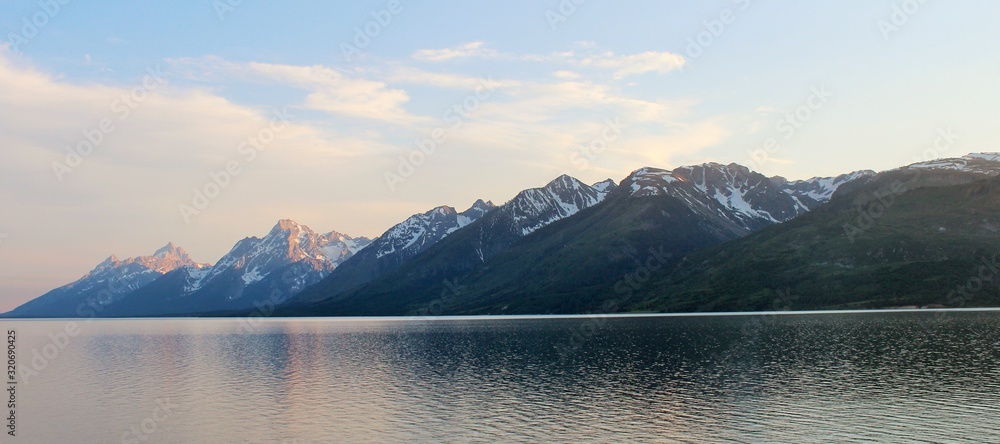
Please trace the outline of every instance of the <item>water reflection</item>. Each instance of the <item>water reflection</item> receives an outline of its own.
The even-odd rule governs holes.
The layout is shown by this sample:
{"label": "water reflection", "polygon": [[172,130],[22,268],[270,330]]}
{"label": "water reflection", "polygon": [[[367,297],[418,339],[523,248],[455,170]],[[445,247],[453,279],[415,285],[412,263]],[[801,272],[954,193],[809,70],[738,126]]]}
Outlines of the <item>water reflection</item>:
{"label": "water reflection", "polygon": [[[31,442],[117,442],[134,426],[149,420],[161,399],[180,406],[156,424],[148,442],[346,442],[451,441],[591,442],[760,441],[804,442],[913,440],[987,442],[1000,440],[1000,313],[952,313],[942,319],[926,313],[775,316],[616,318],[605,321],[567,354],[562,347],[592,319],[508,319],[404,322],[367,320],[300,320],[267,322],[250,335],[235,321],[129,321],[93,322],[24,391],[22,437]],[[18,323],[22,338],[38,341],[58,325],[42,322]]]}

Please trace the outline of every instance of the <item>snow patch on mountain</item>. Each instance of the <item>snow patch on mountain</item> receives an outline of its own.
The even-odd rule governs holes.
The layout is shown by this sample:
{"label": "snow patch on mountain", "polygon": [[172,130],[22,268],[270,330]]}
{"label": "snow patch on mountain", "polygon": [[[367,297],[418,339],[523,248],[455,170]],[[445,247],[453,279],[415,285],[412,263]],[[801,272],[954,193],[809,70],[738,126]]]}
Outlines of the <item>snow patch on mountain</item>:
{"label": "snow patch on mountain", "polygon": [[264,238],[251,237],[241,240],[214,266],[209,270],[200,270],[188,269],[184,289],[186,295],[201,290],[209,283],[223,276],[236,273],[244,286],[251,285],[264,280],[273,272],[291,264],[303,264],[305,269],[317,280],[321,279],[338,266],[371,243],[369,239],[362,237],[354,238],[334,231],[326,234],[318,234],[308,227],[289,220],[280,220]]}
{"label": "snow patch on mountain", "polygon": [[479,219],[485,214],[495,208],[494,203],[478,200],[470,208],[463,212],[459,213],[451,206],[440,206],[421,214],[414,215],[391,228],[374,241],[376,257],[381,258],[403,251],[413,252],[423,250],[458,230],[467,226]]}
{"label": "snow patch on mountain", "polygon": [[785,192],[794,197],[798,205],[805,211],[809,211],[829,201],[837,190],[845,184],[874,176],[877,172],[870,170],[863,170],[832,177],[817,177],[805,180],[787,181],[779,176],[771,179],[782,184]]}
{"label": "snow patch on mountain", "polygon": [[745,229],[752,230],[771,224],[787,220],[813,209],[829,200],[837,188],[846,183],[874,174],[870,171],[857,172],[832,178],[819,178],[790,182],[780,177],[768,178],[745,167],[737,164],[724,165],[712,162],[698,165],[680,167],[671,171],[648,167],[635,170],[623,183],[634,197],[669,195],[685,202],[689,208],[701,214],[721,217]]}
{"label": "snow patch on mountain", "polygon": [[611,179],[607,179],[590,186],[599,193],[606,195],[612,191],[618,188],[617,183]]}
{"label": "snow patch on mountain", "polygon": [[209,264],[195,262],[184,250],[171,242],[156,251],[153,255],[128,258],[123,260],[112,254],[84,276],[70,284],[61,287],[57,290],[80,294],[90,291],[98,291],[103,295],[98,302],[104,305],[112,303],[116,297],[132,292],[151,283],[165,274],[180,268],[195,270],[203,270],[209,268]]}
{"label": "snow patch on mountain", "polygon": [[912,164],[898,169],[927,169],[952,170],[994,176],[1000,175],[1000,153],[973,153],[957,158],[946,158]]}
{"label": "snow patch on mountain", "polygon": [[527,235],[554,222],[571,216],[582,210],[593,206],[603,201],[613,187],[603,184],[599,190],[589,186],[567,175],[562,175],[551,182],[544,187],[524,190],[502,207],[502,211],[509,212],[515,225],[522,235]]}

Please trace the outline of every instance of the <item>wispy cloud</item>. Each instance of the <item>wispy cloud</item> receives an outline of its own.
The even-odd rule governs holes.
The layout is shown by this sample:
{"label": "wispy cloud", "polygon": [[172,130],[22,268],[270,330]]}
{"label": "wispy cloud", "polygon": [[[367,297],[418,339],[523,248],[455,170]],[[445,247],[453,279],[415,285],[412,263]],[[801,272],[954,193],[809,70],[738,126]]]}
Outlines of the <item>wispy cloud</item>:
{"label": "wispy cloud", "polygon": [[682,56],[668,52],[659,52],[651,51],[632,55],[617,55],[611,52],[607,52],[597,56],[590,56],[574,62],[584,66],[593,66],[613,71],[615,78],[621,79],[625,77],[653,72],[664,74],[681,69],[685,64],[685,60]]}
{"label": "wispy cloud", "polygon": [[482,58],[495,57],[499,55],[497,51],[487,48],[484,42],[478,41],[474,41],[453,48],[437,49],[427,49],[416,51],[412,57],[417,60],[425,61],[438,62],[463,58]]}
{"label": "wispy cloud", "polygon": [[[405,60],[375,61],[346,70],[335,66],[282,64],[262,61],[233,61],[211,56],[165,60],[163,69],[171,73],[169,85],[150,94],[63,184],[54,179],[49,164],[66,156],[65,146],[81,141],[81,133],[109,114],[110,104],[140,84],[141,78],[120,82],[75,82],[31,66],[26,59],[0,50],[0,146],[0,198],[11,213],[35,215],[3,226],[12,232],[51,233],[37,251],[60,251],[75,246],[82,233],[67,228],[65,214],[73,214],[73,223],[88,229],[85,237],[113,240],[138,225],[157,243],[169,238],[183,243],[198,257],[209,262],[226,251],[240,234],[258,232],[283,216],[325,229],[372,236],[424,206],[453,202],[453,195],[502,201],[530,183],[540,183],[571,167],[570,156],[602,131],[606,119],[619,119],[630,128],[586,173],[603,177],[580,177],[590,181],[623,175],[644,163],[668,160],[680,150],[701,150],[726,133],[717,122],[702,122],[689,118],[695,100],[668,100],[630,94],[616,78],[646,72],[669,72],[671,65],[648,55],[620,56],[608,53],[580,54],[571,51],[543,56],[503,55],[478,43],[424,56],[444,61],[461,57],[503,58],[513,64],[537,65],[533,75],[520,75],[521,69],[477,73],[481,66],[448,67]],[[233,184],[189,227],[177,214],[177,203],[190,201],[192,191],[240,155],[237,145],[267,127],[270,109],[287,107],[303,117],[294,119],[260,155]],[[393,196],[384,187],[383,172],[394,167],[415,141],[446,127],[448,139],[408,185]],[[485,81],[496,91],[456,126],[443,116],[457,104],[464,104]],[[81,269],[113,250],[126,255],[148,253],[131,244],[89,243],[79,256]],[[485,176],[469,166],[486,159],[494,171],[517,171],[522,180]],[[426,101],[427,87],[450,89],[455,101]],[[23,273],[44,262],[44,257],[31,258],[32,251],[10,251],[25,258]],[[86,270],[73,269],[55,280],[66,280]],[[453,183],[470,183],[460,191],[444,190]],[[248,90],[261,91],[259,95],[240,94]]]}
{"label": "wispy cloud", "polygon": [[[152,92],[125,119],[115,114],[112,103],[131,93],[142,78],[117,84],[77,83],[32,66],[6,51],[0,51],[0,145],[5,146],[0,152],[0,201],[5,202],[7,215],[16,214],[3,229],[32,234],[36,239],[29,248],[9,251],[24,258],[9,273],[66,273],[57,280],[66,280],[85,271],[77,268],[67,271],[54,266],[42,267],[53,251],[74,251],[81,267],[93,266],[87,262],[115,251],[125,254],[144,252],[122,235],[140,227],[150,238],[183,240],[195,228],[185,227],[177,212],[177,204],[189,200],[192,187],[202,184],[231,161],[244,159],[237,146],[267,128],[271,107],[242,106],[204,89],[170,85]],[[302,187],[302,181],[322,177],[327,186],[315,185],[316,191],[363,181],[365,160],[387,150],[378,134],[347,134],[293,120],[231,186],[199,223],[203,243],[189,246],[193,253],[210,260],[237,240],[233,236],[258,231],[283,215],[291,217],[298,207],[311,205],[297,200],[294,190]],[[53,173],[53,162],[66,162],[67,146],[76,146],[103,119],[110,119],[115,125],[61,183]],[[85,242],[80,239],[103,239],[101,243]]]}
{"label": "wispy cloud", "polygon": [[255,72],[276,80],[293,84],[309,90],[305,106],[309,108],[345,115],[398,123],[411,123],[422,119],[411,114],[403,108],[411,99],[404,90],[391,88],[383,82],[349,77],[331,68],[320,66],[296,66],[261,63],[249,63],[248,67]]}
{"label": "wispy cloud", "polygon": [[553,73],[553,77],[563,80],[577,80],[582,76],[577,72],[569,70],[560,70]]}
{"label": "wispy cloud", "polygon": [[[609,51],[599,52],[595,51],[597,45],[593,42],[578,42],[575,46],[579,49],[545,54],[528,54],[518,55],[502,53],[486,47],[484,42],[478,41],[464,44],[457,47],[442,49],[424,49],[412,54],[415,60],[440,62],[464,58],[481,58],[519,60],[530,62],[545,62],[574,67],[584,67],[610,71],[615,79],[622,79],[627,77],[649,73],[665,74],[682,69],[686,63],[686,59],[680,55],[665,51],[650,51],[634,54],[618,54]],[[562,69],[558,72],[568,72]]]}
{"label": "wispy cloud", "polygon": [[215,57],[172,59],[172,64],[191,78],[216,80],[225,79],[234,80],[240,78],[253,81],[264,81],[296,87],[308,92],[305,101],[297,106],[345,116],[376,120],[397,124],[410,124],[420,121],[420,117],[407,112],[404,107],[410,100],[408,93],[401,89],[389,87],[385,82],[363,78],[322,65],[303,66],[253,62],[245,63],[231,62]]}
{"label": "wispy cloud", "polygon": [[523,82],[510,79],[496,79],[489,75],[479,77],[457,74],[429,71],[414,67],[395,65],[384,77],[386,82],[398,85],[423,85],[450,89],[473,90],[485,82],[496,88],[508,88],[521,86]]}

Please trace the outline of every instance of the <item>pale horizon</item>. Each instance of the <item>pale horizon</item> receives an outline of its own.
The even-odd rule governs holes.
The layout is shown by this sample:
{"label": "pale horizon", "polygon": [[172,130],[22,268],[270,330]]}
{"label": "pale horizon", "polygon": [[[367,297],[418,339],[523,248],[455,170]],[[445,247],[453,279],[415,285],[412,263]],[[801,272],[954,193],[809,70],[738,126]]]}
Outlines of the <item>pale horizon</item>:
{"label": "pale horizon", "polygon": [[[883,171],[924,160],[1000,151],[995,119],[1000,101],[1000,62],[981,55],[992,53],[999,33],[990,21],[1000,13],[1000,4],[972,1],[922,4],[914,11],[856,0],[827,5],[729,0],[690,4],[644,1],[621,5],[587,2],[568,10],[559,2],[516,1],[498,5],[369,1],[348,5],[186,3],[159,5],[14,2],[0,19],[0,182],[0,203],[0,313],[78,279],[108,256],[142,257],[173,241],[199,262],[215,262],[243,237],[265,235],[278,219],[290,219],[316,230],[373,238],[410,216],[444,204],[462,212],[479,198],[500,205],[524,189],[540,187],[564,172],[590,185],[610,178],[617,183],[639,167],[672,168],[706,162],[737,163],[763,174],[797,180],[868,169]],[[203,209],[197,208],[195,195],[225,183]],[[771,140],[778,147],[761,154]]]}

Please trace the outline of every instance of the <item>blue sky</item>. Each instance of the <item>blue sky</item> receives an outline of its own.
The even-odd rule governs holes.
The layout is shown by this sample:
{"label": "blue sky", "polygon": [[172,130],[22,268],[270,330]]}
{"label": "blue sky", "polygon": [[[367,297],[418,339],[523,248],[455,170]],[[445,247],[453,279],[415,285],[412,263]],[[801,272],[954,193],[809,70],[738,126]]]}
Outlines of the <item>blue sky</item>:
{"label": "blue sky", "polygon": [[[221,1],[134,2],[8,1],[0,17],[0,165],[0,311],[79,277],[108,255],[138,256],[174,240],[200,261],[214,262],[244,235],[263,235],[280,218],[292,218],[319,231],[374,236],[410,215],[442,204],[464,209],[480,197],[502,203],[522,189],[542,185],[563,172],[589,182],[621,178],[643,165],[668,168],[707,161],[738,162],[766,174],[798,179],[868,169],[884,170],[927,158],[1000,150],[996,119],[1000,105],[997,2],[963,0],[810,2],[774,1],[513,1],[490,3],[447,1],[269,2]],[[67,156],[86,148],[87,134],[99,141],[76,166]],[[211,192],[214,180],[221,191],[199,206],[196,190]],[[417,142],[435,139],[433,154],[421,156]],[[762,147],[771,139],[780,147],[763,156]],[[345,58],[345,43],[358,49]]]}

